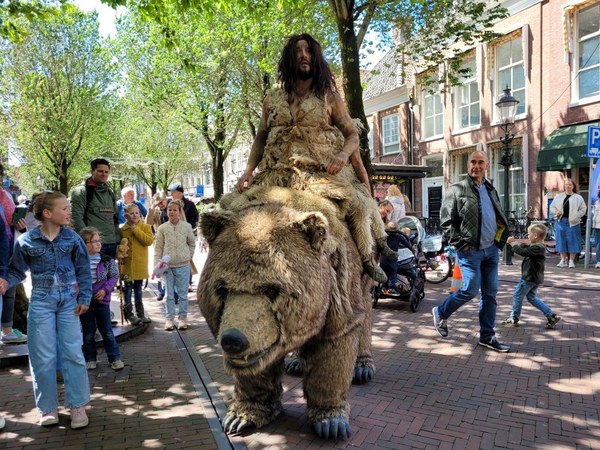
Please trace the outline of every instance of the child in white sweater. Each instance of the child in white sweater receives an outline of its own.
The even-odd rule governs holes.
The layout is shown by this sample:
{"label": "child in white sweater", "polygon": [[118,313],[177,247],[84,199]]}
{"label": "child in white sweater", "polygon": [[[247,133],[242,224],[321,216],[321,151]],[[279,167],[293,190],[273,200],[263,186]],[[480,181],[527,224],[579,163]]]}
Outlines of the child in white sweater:
{"label": "child in white sweater", "polygon": [[166,315],[165,330],[170,331],[175,328],[174,318],[176,314],[175,295],[177,289],[179,311],[177,328],[181,330],[187,329],[189,325],[187,320],[188,306],[188,289],[190,273],[190,265],[195,249],[195,239],[191,225],[184,220],[183,205],[182,200],[172,200],[167,207],[167,215],[169,220],[158,227],[155,239],[154,261],[155,265],[166,255],[170,256],[169,268],[164,275],[167,298],[166,303]]}

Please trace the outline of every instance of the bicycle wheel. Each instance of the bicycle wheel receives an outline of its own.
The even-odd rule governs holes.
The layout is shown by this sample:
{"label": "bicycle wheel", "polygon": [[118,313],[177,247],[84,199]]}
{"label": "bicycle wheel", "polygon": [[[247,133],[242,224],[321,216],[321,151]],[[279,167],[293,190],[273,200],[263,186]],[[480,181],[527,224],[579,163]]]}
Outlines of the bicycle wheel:
{"label": "bicycle wheel", "polygon": [[445,253],[435,255],[434,257],[423,260],[421,265],[423,269],[426,281],[430,283],[437,284],[444,282],[451,276],[453,269],[453,263],[452,259],[447,258]]}

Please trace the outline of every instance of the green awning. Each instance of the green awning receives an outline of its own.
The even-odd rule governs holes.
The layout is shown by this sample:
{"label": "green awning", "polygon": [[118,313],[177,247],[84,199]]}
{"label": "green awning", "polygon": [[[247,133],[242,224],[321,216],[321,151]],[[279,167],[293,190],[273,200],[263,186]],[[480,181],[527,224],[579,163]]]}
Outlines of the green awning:
{"label": "green awning", "polygon": [[544,141],[539,152],[537,162],[537,171],[560,171],[566,169],[585,167],[589,167],[589,158],[587,156],[587,138],[589,126],[598,126],[600,122],[596,121],[583,124],[571,125],[558,128],[551,133]]}

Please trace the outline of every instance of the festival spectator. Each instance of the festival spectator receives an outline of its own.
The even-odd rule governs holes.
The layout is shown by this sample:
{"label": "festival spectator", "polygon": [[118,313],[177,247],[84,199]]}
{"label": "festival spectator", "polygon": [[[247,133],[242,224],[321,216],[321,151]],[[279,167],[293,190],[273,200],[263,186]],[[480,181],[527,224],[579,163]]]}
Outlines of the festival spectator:
{"label": "festival spectator", "polygon": [[74,229],[78,232],[86,226],[93,226],[99,230],[102,241],[102,247],[101,252],[115,258],[116,254],[116,248],[120,240],[118,215],[115,196],[107,183],[110,172],[110,164],[105,158],[96,158],[91,163],[91,176],[81,185],[75,188],[71,193],[72,221]]}
{"label": "festival spectator", "polygon": [[188,288],[191,263],[195,249],[195,238],[190,224],[183,220],[183,202],[179,200],[172,200],[167,207],[168,221],[159,226],[156,236],[154,260],[156,266],[165,256],[169,256],[168,269],[165,274],[165,280],[167,296],[166,305],[166,315],[165,330],[170,331],[175,328],[174,318],[176,314],[175,301],[175,289],[178,293],[178,302],[179,314],[177,328],[181,330],[187,329],[189,325],[187,320],[188,306]]}
{"label": "festival spectator", "polygon": [[550,207],[550,211],[556,217],[556,250],[560,253],[561,258],[557,266],[561,267],[575,268],[575,259],[581,251],[581,218],[587,213],[587,208],[583,197],[577,193],[577,188],[572,179],[566,179],[564,183],[564,192],[558,194],[554,199]]}
{"label": "festival spectator", "polygon": [[406,215],[405,203],[404,202],[404,197],[402,193],[399,188],[395,185],[390,185],[387,190],[387,195],[385,199],[392,203],[394,209],[389,220],[397,223],[401,219]]}
{"label": "festival spectator", "polygon": [[[154,239],[150,225],[141,221],[141,216],[138,207],[135,203],[131,203],[125,206],[125,211],[124,215],[127,220],[121,229],[122,236],[128,240],[129,246],[129,250],[122,263],[121,269],[121,275],[125,281],[124,302],[125,303],[124,310],[125,318],[134,325],[141,323],[150,323],[151,321],[145,314],[143,303],[143,296],[142,289],[144,280],[149,277],[148,270],[148,247],[152,245]],[[132,290],[134,298],[137,317],[133,314],[132,295]]]}
{"label": "festival spectator", "polygon": [[121,189],[121,198],[117,202],[117,206],[119,222],[121,225],[125,223],[126,219],[124,215],[125,207],[126,205],[134,203],[138,206],[141,216],[144,219],[147,215],[147,211],[142,202],[136,199],[135,198],[135,189],[129,186]]}
{"label": "festival spectator", "polygon": [[85,243],[90,261],[90,270],[92,277],[92,297],[88,311],[80,316],[83,335],[83,343],[82,347],[87,370],[97,369],[97,361],[96,330],[100,332],[110,367],[114,370],[120,370],[124,368],[124,364],[121,358],[120,351],[112,329],[110,310],[111,295],[117,283],[119,274],[115,259],[100,253],[101,241],[98,230],[92,227],[85,227],[80,231],[80,235]]}
{"label": "festival spectator", "polygon": [[60,354],[65,386],[65,407],[71,409],[71,428],[75,429],[87,426],[89,422],[84,406],[90,401],[90,391],[84,356],[82,352],[82,334],[78,317],[87,311],[92,297],[92,281],[88,253],[82,238],[70,228],[71,212],[67,199],[61,192],[44,192],[37,197],[34,206],[35,218],[42,222],[41,226],[20,236],[17,241],[10,263],[7,280],[0,278],[0,294],[4,293],[8,286],[13,286],[25,279],[27,270],[31,274],[32,290],[28,315],[29,340],[28,345],[30,366],[36,405],[41,414],[40,426],[58,425],[58,398],[56,378],[57,359]]}

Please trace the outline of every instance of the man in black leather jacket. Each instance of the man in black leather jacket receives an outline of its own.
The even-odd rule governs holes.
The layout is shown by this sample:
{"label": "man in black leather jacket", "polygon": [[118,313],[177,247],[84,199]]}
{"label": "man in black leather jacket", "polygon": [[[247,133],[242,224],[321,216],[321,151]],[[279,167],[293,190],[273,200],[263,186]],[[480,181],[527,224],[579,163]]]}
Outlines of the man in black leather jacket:
{"label": "man in black leather jacket", "polygon": [[479,344],[500,352],[509,352],[509,347],[498,342],[495,336],[496,298],[498,287],[498,273],[499,251],[506,243],[508,235],[508,224],[496,190],[484,177],[489,165],[487,155],[481,151],[475,151],[470,155],[468,163],[468,177],[461,181],[450,186],[444,197],[440,213],[441,226],[450,244],[456,248],[463,281],[461,288],[452,294],[439,306],[432,308],[435,330],[444,338],[448,336],[447,319],[458,309],[477,295],[481,291],[479,318],[480,324],[480,335]]}

